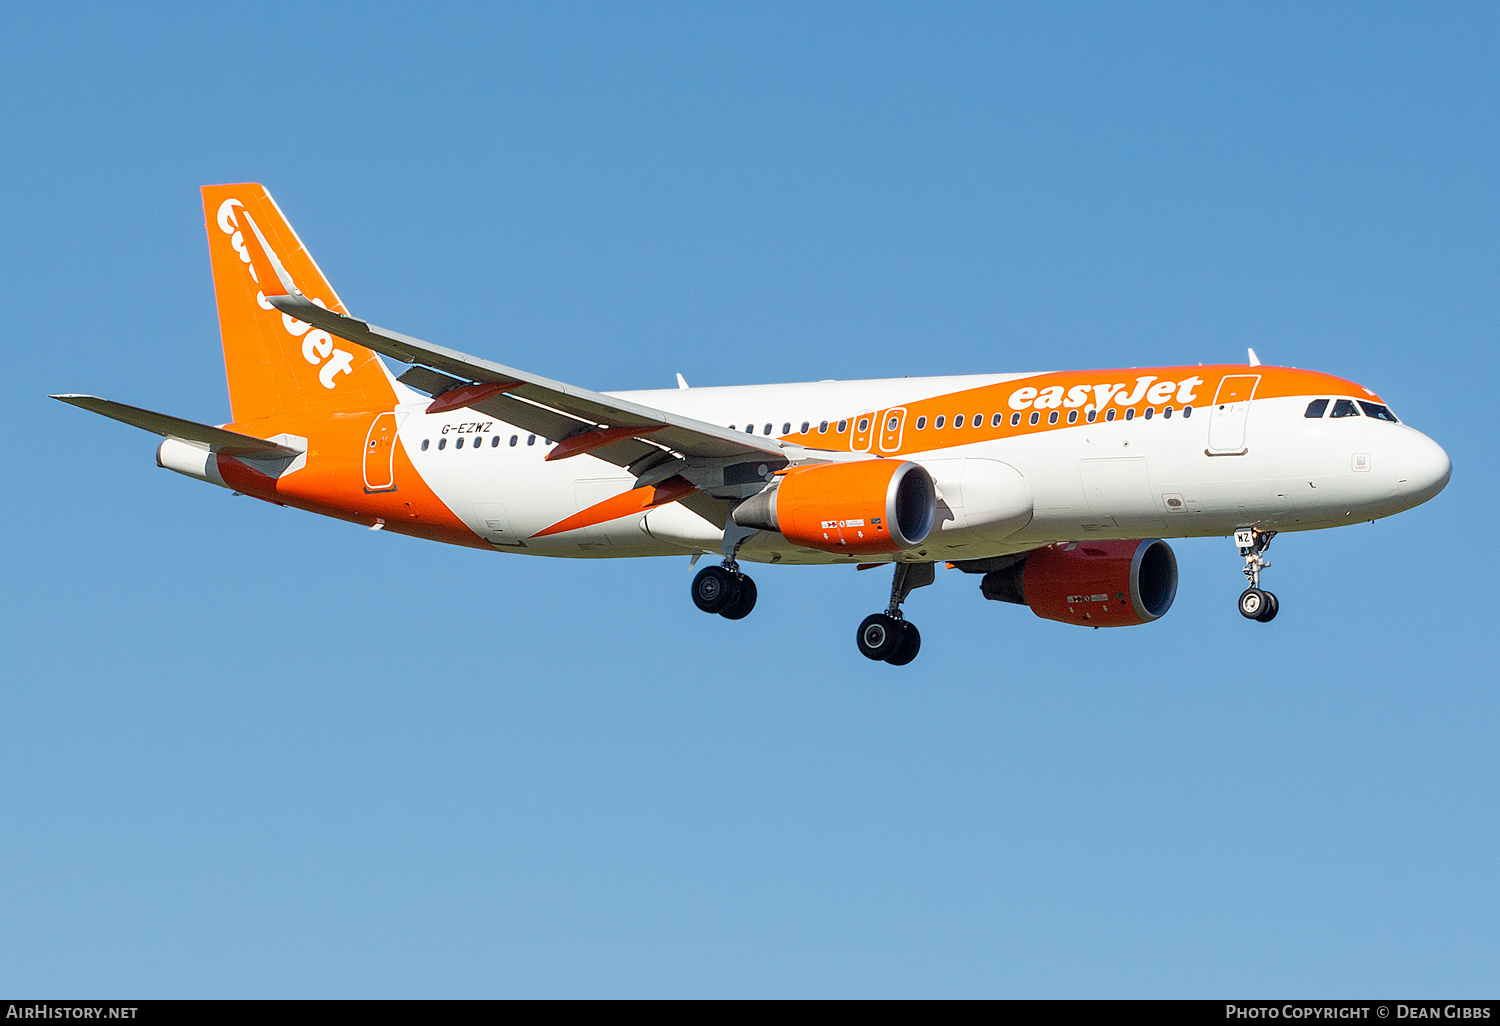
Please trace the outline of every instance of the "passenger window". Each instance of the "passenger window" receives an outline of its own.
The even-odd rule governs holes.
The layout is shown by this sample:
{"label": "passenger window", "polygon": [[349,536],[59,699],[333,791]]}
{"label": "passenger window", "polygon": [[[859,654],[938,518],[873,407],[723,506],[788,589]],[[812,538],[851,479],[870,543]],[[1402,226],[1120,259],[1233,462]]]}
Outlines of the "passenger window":
{"label": "passenger window", "polygon": [[965,419],[964,415],[958,415],[953,418],[953,429],[962,429],[965,425]]}
{"label": "passenger window", "polygon": [[802,422],[800,429],[800,433],[805,434],[809,432],[810,426],[810,422]]}
{"label": "passenger window", "polygon": [[919,416],[916,421],[916,430],[924,430],[927,423],[927,418],[924,416]]}
{"label": "passenger window", "polygon": [[818,430],[820,434],[828,431],[829,426],[829,422],[825,421],[821,421]]}
{"label": "passenger window", "polygon": [[1394,423],[1398,422],[1396,417],[1386,406],[1360,400],[1359,405],[1367,416],[1380,420]]}
{"label": "passenger window", "polygon": [[894,432],[899,424],[899,417],[892,416],[888,420],[886,431],[890,432]]}
{"label": "passenger window", "polygon": [[528,436],[527,445],[532,447],[535,443],[537,435],[532,434]]}
{"label": "passenger window", "polygon": [[869,418],[860,418],[858,425],[858,430],[861,434],[869,429]]}
{"label": "passenger window", "polygon": [[737,429],[736,425],[732,424],[728,426],[728,430],[733,431],[737,430]]}
{"label": "passenger window", "polygon": [[772,432],[772,423],[766,423],[763,428],[763,434],[769,436]]}
{"label": "passenger window", "polygon": [[491,447],[497,447],[500,445],[501,437],[502,436],[496,435],[492,437]]}
{"label": "passenger window", "polygon": [[753,424],[747,424],[746,430],[748,434],[754,434],[755,429]]}
{"label": "passenger window", "polygon": [[1059,417],[1059,413],[1055,409],[1048,414],[1048,424],[1057,424]]}
{"label": "passenger window", "polygon": [[509,445],[513,447],[518,444],[518,435],[512,435],[510,438]]}
{"label": "passenger window", "polygon": [[1322,398],[1311,401],[1304,414],[1305,418],[1310,419],[1319,419],[1324,416],[1327,410],[1330,400],[1326,398]]}
{"label": "passenger window", "polygon": [[791,434],[791,422],[786,422],[783,427],[782,434],[787,435]]}
{"label": "passenger window", "polygon": [[1039,423],[1040,415],[1038,412],[1033,411],[1030,415],[1029,420],[1029,424],[1034,426]]}
{"label": "passenger window", "polygon": [[1173,409],[1170,405],[1164,408],[1163,413],[1164,418],[1170,419],[1173,413]]}
{"label": "passenger window", "polygon": [[1125,420],[1129,421],[1134,419],[1135,414],[1135,410],[1132,408],[1125,410]]}
{"label": "passenger window", "polygon": [[1106,412],[1106,422],[1113,422],[1116,418],[1116,411],[1113,409],[1111,409]]}
{"label": "passenger window", "polygon": [[464,438],[461,436],[456,439],[455,444],[455,448],[459,449],[463,448],[464,444]]}
{"label": "passenger window", "polygon": [[1144,413],[1144,417],[1149,420],[1153,418],[1154,414],[1154,408],[1148,406]]}
{"label": "passenger window", "polygon": [[424,439],[421,443],[420,447],[421,451],[427,451],[429,447],[430,440]]}
{"label": "passenger window", "polygon": [[1182,412],[1182,416],[1185,418],[1190,418],[1194,408],[1190,405],[1184,405]]}
{"label": "passenger window", "polygon": [[438,449],[441,450],[445,449],[446,445],[446,438],[440,438],[438,444]]}
{"label": "passenger window", "polygon": [[934,422],[934,429],[940,429],[944,428],[946,421],[946,417],[943,415],[939,415]]}
{"label": "passenger window", "polygon": [[846,429],[848,425],[848,420],[840,420],[837,424],[837,433],[843,433]]}
{"label": "passenger window", "polygon": [[1020,413],[1012,413],[1010,421],[1011,426],[1015,426],[1019,425],[1021,418]]}
{"label": "passenger window", "polygon": [[1347,399],[1339,399],[1334,402],[1331,418],[1355,417],[1359,416],[1359,412],[1354,401]]}
{"label": "passenger window", "polygon": [[1068,412],[1068,424],[1076,424],[1078,417],[1078,410],[1073,410]]}

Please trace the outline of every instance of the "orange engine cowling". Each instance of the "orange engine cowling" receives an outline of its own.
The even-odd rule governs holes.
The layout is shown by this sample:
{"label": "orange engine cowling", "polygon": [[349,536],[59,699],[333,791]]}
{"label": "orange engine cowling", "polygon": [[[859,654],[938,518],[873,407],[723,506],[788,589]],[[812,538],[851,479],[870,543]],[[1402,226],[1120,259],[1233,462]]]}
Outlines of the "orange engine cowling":
{"label": "orange engine cowling", "polygon": [[739,526],[776,531],[797,545],[825,551],[858,554],[893,553],[917,547],[928,537],[936,516],[936,491],[931,476],[917,463],[883,459],[795,468],[782,473],[775,486],[746,500],[735,509],[733,519]]}
{"label": "orange engine cowling", "polygon": [[1178,574],[1175,556],[1165,541],[1152,539],[1055,544],[1029,553],[1022,562],[985,574],[980,589],[987,599],[1025,604],[1041,617],[1062,622],[1097,627],[1137,625],[1158,619],[1171,608],[1177,588]]}

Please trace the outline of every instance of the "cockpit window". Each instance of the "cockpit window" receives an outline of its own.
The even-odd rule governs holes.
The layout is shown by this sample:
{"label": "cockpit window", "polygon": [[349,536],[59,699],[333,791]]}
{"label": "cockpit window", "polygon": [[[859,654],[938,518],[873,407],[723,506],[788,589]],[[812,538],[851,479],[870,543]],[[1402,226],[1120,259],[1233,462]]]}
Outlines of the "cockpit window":
{"label": "cockpit window", "polygon": [[1334,418],[1339,418],[1355,416],[1359,416],[1359,412],[1354,401],[1349,399],[1337,399],[1334,404],[1331,416]]}
{"label": "cockpit window", "polygon": [[1315,419],[1322,418],[1326,412],[1330,401],[1329,399],[1324,398],[1313,400],[1308,406],[1305,413],[1305,417],[1309,419]]}
{"label": "cockpit window", "polygon": [[1380,420],[1397,423],[1398,421],[1394,414],[1385,405],[1363,401],[1359,401],[1359,405],[1363,410],[1366,416]]}

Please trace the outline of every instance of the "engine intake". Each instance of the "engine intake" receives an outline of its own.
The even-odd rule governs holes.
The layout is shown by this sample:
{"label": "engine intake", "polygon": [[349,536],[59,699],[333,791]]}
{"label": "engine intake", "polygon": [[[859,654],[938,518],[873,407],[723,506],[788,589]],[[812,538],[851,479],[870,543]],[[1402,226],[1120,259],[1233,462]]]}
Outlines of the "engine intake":
{"label": "engine intake", "polygon": [[985,574],[980,589],[987,599],[1027,605],[1037,616],[1062,622],[1095,627],[1136,625],[1158,619],[1170,609],[1177,589],[1178,573],[1175,556],[1167,542],[1158,539],[1061,543],[1033,551],[1017,564]]}
{"label": "engine intake", "polygon": [[917,463],[880,459],[862,461],[794,468],[780,474],[776,485],[742,502],[733,512],[734,522],[740,526],[778,532],[797,545],[824,551],[861,554],[892,553],[921,546],[932,529],[936,514],[936,491],[931,476]]}

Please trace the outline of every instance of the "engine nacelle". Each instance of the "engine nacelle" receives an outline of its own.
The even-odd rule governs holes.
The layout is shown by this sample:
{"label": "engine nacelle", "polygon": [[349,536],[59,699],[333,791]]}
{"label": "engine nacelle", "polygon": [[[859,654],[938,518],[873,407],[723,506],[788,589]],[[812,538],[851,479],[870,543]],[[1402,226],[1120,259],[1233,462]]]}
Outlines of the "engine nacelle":
{"label": "engine nacelle", "polygon": [[1020,563],[985,574],[980,589],[987,599],[1025,604],[1038,616],[1062,622],[1094,627],[1137,625],[1158,619],[1170,609],[1177,589],[1178,571],[1174,553],[1164,540],[1138,540],[1061,543],[1033,551]]}
{"label": "engine nacelle", "polygon": [[823,551],[863,554],[887,554],[914,548],[923,543],[933,527],[936,513],[936,491],[931,476],[917,463],[882,459],[795,468],[781,473],[775,486],[751,497],[734,509],[733,520],[740,526],[779,532],[794,544]]}

